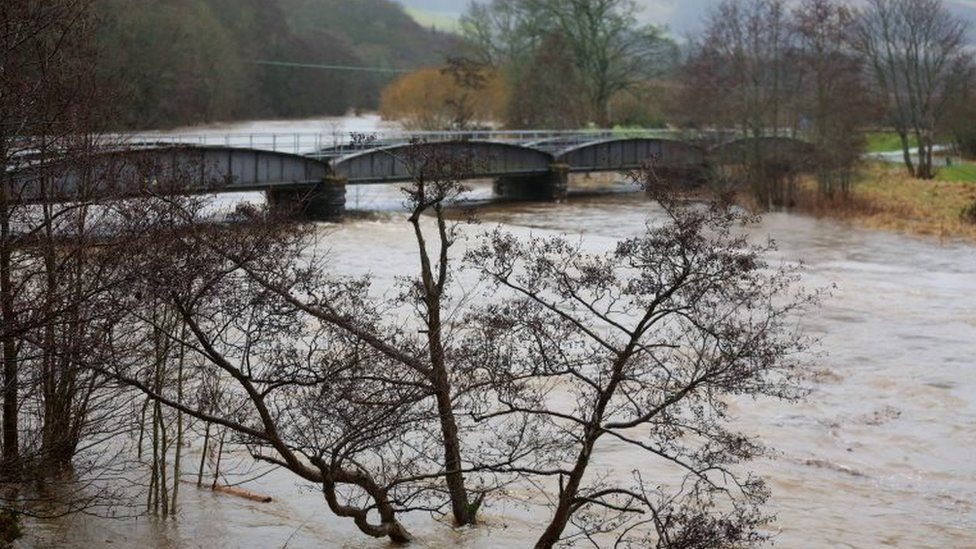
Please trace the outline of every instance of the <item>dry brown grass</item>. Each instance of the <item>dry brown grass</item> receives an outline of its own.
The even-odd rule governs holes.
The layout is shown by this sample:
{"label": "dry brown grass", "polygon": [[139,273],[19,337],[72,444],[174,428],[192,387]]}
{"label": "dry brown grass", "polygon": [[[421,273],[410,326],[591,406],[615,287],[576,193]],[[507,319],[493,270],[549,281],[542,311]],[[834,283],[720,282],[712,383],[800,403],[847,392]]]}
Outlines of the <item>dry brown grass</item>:
{"label": "dry brown grass", "polygon": [[797,209],[814,215],[846,220],[862,226],[948,239],[959,238],[976,241],[976,224],[963,219],[961,213],[967,206],[976,202],[976,182],[935,180],[923,181],[910,178],[899,165],[873,164],[866,167],[862,175],[856,183],[851,196],[845,199],[828,200],[818,197],[815,191],[817,185],[811,178],[801,182],[797,200]]}

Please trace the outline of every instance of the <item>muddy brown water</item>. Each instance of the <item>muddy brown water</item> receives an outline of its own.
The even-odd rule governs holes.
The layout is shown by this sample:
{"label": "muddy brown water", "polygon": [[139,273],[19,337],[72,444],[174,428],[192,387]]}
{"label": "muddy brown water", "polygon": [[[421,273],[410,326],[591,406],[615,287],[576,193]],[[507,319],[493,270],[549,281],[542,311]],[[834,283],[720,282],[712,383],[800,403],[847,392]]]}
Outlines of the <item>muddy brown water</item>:
{"label": "muddy brown water", "polygon": [[[768,509],[776,513],[776,547],[976,547],[976,246],[862,229],[832,221],[779,213],[767,215],[759,226],[750,229],[757,239],[770,235],[778,242],[777,260],[806,263],[806,286],[837,286],[820,310],[803,320],[809,332],[822,338],[823,357],[817,361],[819,371],[810,396],[799,404],[740,402],[734,410],[744,430],[756,434],[779,451],[779,458],[755,463],[753,469],[769,480],[773,493]],[[177,520],[79,518],[32,525],[31,534],[20,546],[107,547],[385,547],[385,542],[366,539],[347,521],[334,519],[317,491],[284,472],[273,472],[247,485],[251,490],[276,498],[267,505],[183,487],[181,510]],[[494,204],[479,211],[485,225],[468,233],[499,225],[519,235],[580,234],[587,248],[599,250],[638,232],[659,214],[640,192],[576,199],[564,204]],[[373,272],[380,287],[416,263],[414,245],[393,188],[350,190],[352,205],[375,213],[354,215],[342,224],[320,226],[338,268],[349,273]],[[529,545],[544,527],[546,508],[498,500],[486,508],[484,526],[457,532],[423,514],[405,518],[420,547],[520,547]],[[654,472],[654,466],[632,450],[609,443],[597,449],[599,467],[610,474],[623,475],[636,468]],[[477,188],[474,197],[487,198],[487,188]]]}

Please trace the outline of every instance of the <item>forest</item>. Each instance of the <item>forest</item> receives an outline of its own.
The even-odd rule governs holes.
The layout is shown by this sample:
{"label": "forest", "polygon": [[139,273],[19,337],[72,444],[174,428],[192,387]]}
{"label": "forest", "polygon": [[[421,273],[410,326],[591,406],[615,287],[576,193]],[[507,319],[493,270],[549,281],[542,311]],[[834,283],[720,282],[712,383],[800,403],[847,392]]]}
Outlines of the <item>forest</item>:
{"label": "forest", "polygon": [[[396,74],[391,69],[402,70],[439,62],[457,40],[453,36],[421,27],[392,0],[168,0],[100,0],[93,5],[100,19],[96,41],[101,60],[99,68],[104,79],[123,88],[114,123],[125,128],[142,129],[248,118],[293,118],[317,115],[341,115],[351,110],[375,108],[381,88]],[[376,68],[380,71],[344,71],[264,64],[270,62]]]}

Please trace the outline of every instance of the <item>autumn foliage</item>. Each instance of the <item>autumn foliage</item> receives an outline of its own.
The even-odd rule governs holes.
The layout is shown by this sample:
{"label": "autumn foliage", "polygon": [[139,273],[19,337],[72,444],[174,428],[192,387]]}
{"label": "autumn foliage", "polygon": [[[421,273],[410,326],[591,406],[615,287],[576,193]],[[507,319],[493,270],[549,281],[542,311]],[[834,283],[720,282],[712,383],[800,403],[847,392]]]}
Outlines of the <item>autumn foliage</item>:
{"label": "autumn foliage", "polygon": [[382,93],[380,101],[380,113],[385,119],[400,120],[407,128],[423,130],[462,129],[479,126],[502,119],[507,105],[508,94],[504,78],[496,71],[489,69],[480,70],[473,79],[469,73],[460,78],[458,72],[446,66],[424,68],[405,75],[392,82]]}

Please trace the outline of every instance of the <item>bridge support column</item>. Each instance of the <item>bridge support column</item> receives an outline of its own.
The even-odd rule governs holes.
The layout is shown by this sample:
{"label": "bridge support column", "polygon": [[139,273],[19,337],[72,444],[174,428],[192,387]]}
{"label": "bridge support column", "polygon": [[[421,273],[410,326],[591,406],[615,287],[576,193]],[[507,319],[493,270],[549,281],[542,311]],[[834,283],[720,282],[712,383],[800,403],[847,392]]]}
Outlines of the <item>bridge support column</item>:
{"label": "bridge support column", "polygon": [[341,219],[345,211],[346,183],[345,178],[330,175],[325,177],[322,181],[313,187],[294,189],[271,189],[266,192],[267,200],[271,208],[278,209],[288,214],[315,221],[337,221]]}
{"label": "bridge support column", "polygon": [[496,179],[493,186],[495,194],[504,198],[516,200],[536,200],[559,201],[565,199],[568,193],[568,186],[570,166],[565,164],[552,164],[548,173],[524,176],[506,176]]}

